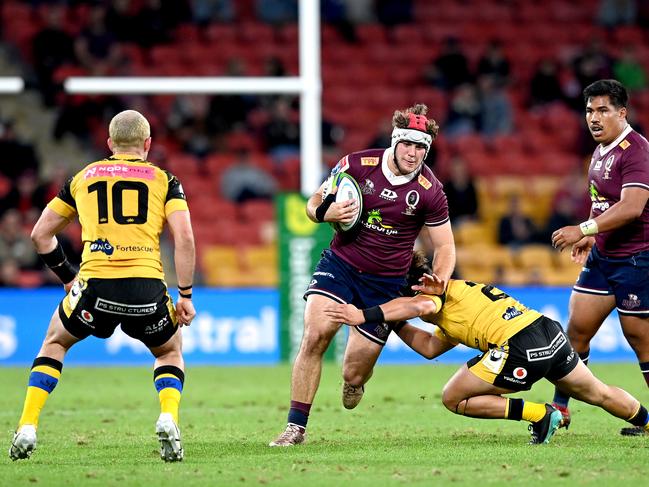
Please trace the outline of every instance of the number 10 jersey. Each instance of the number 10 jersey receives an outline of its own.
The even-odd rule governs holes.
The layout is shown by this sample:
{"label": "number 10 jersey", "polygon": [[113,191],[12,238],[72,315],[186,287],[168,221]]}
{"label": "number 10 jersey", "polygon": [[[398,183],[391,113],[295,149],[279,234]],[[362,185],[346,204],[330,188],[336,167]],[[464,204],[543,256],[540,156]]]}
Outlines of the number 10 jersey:
{"label": "number 10 jersey", "polygon": [[48,205],[51,210],[68,219],[78,216],[82,229],[83,253],[79,276],[84,279],[95,278],[120,278],[135,277],[165,279],[160,256],[160,236],[168,216],[175,211],[188,209],[183,188],[176,177],[152,164],[129,155],[117,155],[110,158],[91,163],[67,181],[59,193]]}

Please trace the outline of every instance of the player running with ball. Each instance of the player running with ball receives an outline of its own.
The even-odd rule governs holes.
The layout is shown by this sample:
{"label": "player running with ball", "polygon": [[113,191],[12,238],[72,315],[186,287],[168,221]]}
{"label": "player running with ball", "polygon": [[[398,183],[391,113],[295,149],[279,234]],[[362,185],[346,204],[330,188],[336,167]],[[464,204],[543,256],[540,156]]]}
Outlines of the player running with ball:
{"label": "player running with ball", "polygon": [[[393,114],[392,147],[352,153],[342,158],[331,174],[347,171],[358,183],[362,192],[363,210],[359,224],[348,232],[336,232],[329,249],[324,250],[305,295],[304,331],[300,349],[293,365],[291,388],[291,400],[286,429],[269,446],[292,446],[303,442],[310,410],[320,381],[322,356],[341,324],[327,316],[323,310],[332,303],[353,303],[362,307],[371,307],[396,297],[405,283],[405,277],[410,265],[415,240],[423,227],[432,241],[435,254],[433,272],[446,282],[455,266],[455,249],[446,200],[441,184],[423,162],[439,129],[435,120],[426,118],[427,106],[419,104]],[[363,395],[363,383],[346,371],[358,369],[352,364],[368,364],[370,371],[376,361],[389,334],[389,326],[378,316],[350,333],[345,354],[343,400],[345,407],[353,408]],[[358,210],[354,200],[335,202],[335,195],[329,195],[323,200],[323,184],[307,202],[307,213],[311,221],[349,223],[353,221]]]}

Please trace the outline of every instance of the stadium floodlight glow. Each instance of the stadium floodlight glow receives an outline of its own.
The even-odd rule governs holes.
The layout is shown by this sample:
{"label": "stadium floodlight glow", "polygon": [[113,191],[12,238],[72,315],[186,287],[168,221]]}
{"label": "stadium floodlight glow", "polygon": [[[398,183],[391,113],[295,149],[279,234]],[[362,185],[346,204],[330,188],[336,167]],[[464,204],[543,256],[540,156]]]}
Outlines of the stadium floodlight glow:
{"label": "stadium floodlight glow", "polygon": [[21,77],[9,76],[0,76],[0,94],[14,94],[22,92],[24,89],[24,81]]}
{"label": "stadium floodlight glow", "polygon": [[225,94],[299,94],[302,80],[298,77],[69,77],[64,82],[65,92],[80,94]]}

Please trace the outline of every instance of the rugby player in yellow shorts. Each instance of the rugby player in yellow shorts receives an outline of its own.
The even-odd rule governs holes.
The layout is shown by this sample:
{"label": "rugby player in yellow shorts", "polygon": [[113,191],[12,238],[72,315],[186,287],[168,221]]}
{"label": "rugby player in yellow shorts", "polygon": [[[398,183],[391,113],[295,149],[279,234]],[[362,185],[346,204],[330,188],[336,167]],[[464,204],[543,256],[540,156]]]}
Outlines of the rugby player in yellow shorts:
{"label": "rugby player in yellow shorts", "polygon": [[[506,398],[501,395],[530,389],[535,382],[545,378],[575,398],[602,408],[611,414],[636,426],[648,429],[648,410],[626,391],[603,383],[581,362],[571,346],[560,324],[527,307],[493,286],[462,280],[450,280],[443,295],[444,283],[429,273],[425,257],[417,252],[412,263],[421,270],[419,282],[411,287],[418,295],[397,298],[379,306],[361,310],[350,304],[331,304],[325,312],[331,317],[354,327],[368,321],[396,322],[393,329],[406,344],[428,359],[435,358],[459,344],[480,350],[482,354],[470,360],[457,371],[444,387],[442,400],[446,408],[457,414],[478,418],[525,420],[530,422],[531,444],[547,443],[562,423],[562,413],[548,404],[535,403],[517,398]],[[436,331],[432,334],[403,321],[415,317],[437,325]],[[358,374],[367,380],[371,374],[370,369]]]}

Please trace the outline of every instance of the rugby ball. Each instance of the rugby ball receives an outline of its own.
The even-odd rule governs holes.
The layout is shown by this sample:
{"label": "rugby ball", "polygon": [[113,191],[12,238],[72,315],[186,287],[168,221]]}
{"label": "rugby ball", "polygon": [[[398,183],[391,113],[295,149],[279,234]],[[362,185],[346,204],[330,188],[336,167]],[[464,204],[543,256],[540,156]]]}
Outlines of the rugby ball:
{"label": "rugby ball", "polygon": [[358,210],[353,221],[347,224],[336,222],[330,224],[335,230],[345,232],[350,230],[356,226],[360,220],[362,213],[363,205],[362,194],[359,185],[352,176],[344,172],[339,172],[328,179],[323,190],[323,198],[333,191],[337,188],[336,199],[336,203],[342,202],[351,199],[355,200],[358,206]]}

